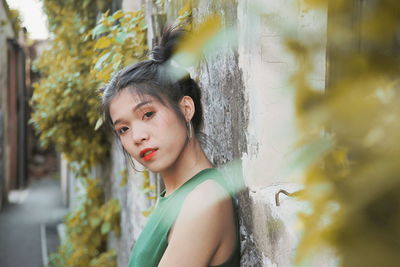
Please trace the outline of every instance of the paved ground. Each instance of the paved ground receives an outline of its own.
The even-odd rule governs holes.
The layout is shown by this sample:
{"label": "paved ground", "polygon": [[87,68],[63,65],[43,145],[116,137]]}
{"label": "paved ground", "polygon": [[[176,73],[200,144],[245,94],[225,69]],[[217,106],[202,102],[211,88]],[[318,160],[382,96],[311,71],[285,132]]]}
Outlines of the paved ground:
{"label": "paved ground", "polygon": [[62,202],[59,181],[48,178],[44,178],[40,180],[32,182],[27,190],[19,191],[14,191],[9,195],[10,203],[3,207],[0,213],[0,267],[42,267],[47,254],[55,251],[58,244],[57,226],[61,221],[63,216],[67,211]]}

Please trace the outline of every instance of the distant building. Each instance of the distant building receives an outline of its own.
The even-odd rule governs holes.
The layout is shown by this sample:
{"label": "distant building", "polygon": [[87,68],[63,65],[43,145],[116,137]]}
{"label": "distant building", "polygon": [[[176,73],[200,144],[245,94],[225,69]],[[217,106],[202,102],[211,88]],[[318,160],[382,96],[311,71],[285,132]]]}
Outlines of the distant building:
{"label": "distant building", "polygon": [[26,79],[26,56],[21,42],[22,38],[18,42],[18,38],[12,23],[10,10],[5,0],[0,0],[0,200],[0,206],[6,201],[9,190],[24,187],[27,182],[27,143],[26,134],[27,112]]}

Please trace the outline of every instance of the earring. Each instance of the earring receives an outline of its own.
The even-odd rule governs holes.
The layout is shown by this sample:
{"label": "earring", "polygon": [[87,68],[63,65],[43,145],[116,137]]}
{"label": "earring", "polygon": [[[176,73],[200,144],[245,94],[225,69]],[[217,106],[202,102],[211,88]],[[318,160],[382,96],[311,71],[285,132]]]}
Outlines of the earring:
{"label": "earring", "polygon": [[192,125],[191,121],[189,121],[187,122],[188,134],[188,138],[191,139],[192,137]]}

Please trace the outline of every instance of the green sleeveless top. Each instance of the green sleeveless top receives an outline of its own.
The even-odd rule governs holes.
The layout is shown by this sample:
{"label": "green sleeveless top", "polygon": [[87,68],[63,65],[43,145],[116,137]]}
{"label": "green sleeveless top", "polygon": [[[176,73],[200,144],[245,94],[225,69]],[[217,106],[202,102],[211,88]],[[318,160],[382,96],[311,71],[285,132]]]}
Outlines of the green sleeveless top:
{"label": "green sleeveless top", "polygon": [[[204,181],[210,179],[214,180],[223,186],[229,192],[232,197],[233,193],[229,189],[222,176],[216,169],[210,168],[201,171],[183,184],[170,195],[164,198],[165,190],[161,193],[155,208],[150,216],[146,225],[131,252],[128,267],[157,267],[168,245],[168,234],[176,219],[181,209],[183,203],[187,195],[198,185]],[[239,226],[237,214],[234,204],[234,210],[236,225],[236,245],[233,253],[224,263],[213,267],[239,267],[240,263],[240,249]]]}

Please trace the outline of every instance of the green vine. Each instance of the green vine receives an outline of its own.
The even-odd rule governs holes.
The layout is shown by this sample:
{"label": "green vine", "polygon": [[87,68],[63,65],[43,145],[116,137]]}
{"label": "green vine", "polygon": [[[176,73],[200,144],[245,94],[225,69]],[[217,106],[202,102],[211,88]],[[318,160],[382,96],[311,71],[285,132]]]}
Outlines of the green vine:
{"label": "green vine", "polygon": [[120,235],[120,208],[119,201],[114,199],[102,205],[103,197],[102,189],[98,179],[83,179],[86,188],[86,192],[78,209],[67,215],[65,219],[67,240],[59,247],[58,251],[50,256],[50,261],[49,266],[59,267],[64,266],[84,267],[89,266],[115,266],[116,251],[112,250],[106,251],[107,236],[110,231],[114,231],[118,235]]}
{"label": "green vine", "polygon": [[96,80],[105,83],[110,79],[113,73],[123,67],[136,62],[144,57],[147,51],[146,38],[146,33],[147,27],[144,21],[144,15],[143,11],[131,12],[124,12],[120,10],[109,16],[107,11],[102,16],[95,28],[89,31],[85,38],[87,40],[91,39],[95,41],[94,48],[94,55],[92,63],[93,67],[90,72]]}
{"label": "green vine", "polygon": [[97,89],[100,84],[91,74],[92,65],[89,59],[95,55],[93,40],[84,40],[81,35],[95,26],[95,20],[100,1],[57,1],[43,0],[44,9],[48,17],[50,29],[54,36],[49,49],[42,53],[35,63],[35,68],[39,70],[42,78],[33,85],[34,90],[31,102],[33,110],[30,121],[39,134],[39,141],[44,146],[54,143],[58,151],[64,154],[68,161],[78,163],[77,172],[79,176],[88,176],[92,167],[107,158],[109,152],[110,144],[104,129],[95,130],[95,124],[99,116],[98,107],[98,96]]}

